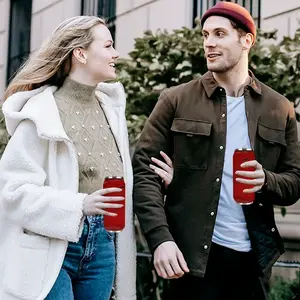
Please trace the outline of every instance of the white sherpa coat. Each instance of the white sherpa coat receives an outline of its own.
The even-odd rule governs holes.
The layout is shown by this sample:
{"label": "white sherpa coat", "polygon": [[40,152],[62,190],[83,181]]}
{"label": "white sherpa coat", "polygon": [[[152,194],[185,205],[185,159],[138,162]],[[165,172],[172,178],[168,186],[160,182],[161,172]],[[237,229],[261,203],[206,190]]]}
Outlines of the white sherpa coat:
{"label": "white sherpa coat", "polygon": [[[77,242],[81,234],[83,226],[83,216],[82,211],[85,194],[78,193],[79,170],[75,147],[69,139],[62,126],[53,94],[57,87],[45,86],[32,91],[20,92],[13,95],[4,103],[3,107],[8,133],[12,135],[0,162],[0,300],[7,300],[25,299],[30,300],[43,300],[51,289],[59,273],[66,252],[68,241]],[[123,160],[126,185],[126,228],[117,235],[117,251],[116,292],[118,300],[136,300],[135,288],[136,272],[136,254],[132,210],[132,188],[133,180],[125,116],[125,97],[123,86],[119,83],[108,84],[100,83],[97,87],[96,95],[100,101],[117,141]]]}

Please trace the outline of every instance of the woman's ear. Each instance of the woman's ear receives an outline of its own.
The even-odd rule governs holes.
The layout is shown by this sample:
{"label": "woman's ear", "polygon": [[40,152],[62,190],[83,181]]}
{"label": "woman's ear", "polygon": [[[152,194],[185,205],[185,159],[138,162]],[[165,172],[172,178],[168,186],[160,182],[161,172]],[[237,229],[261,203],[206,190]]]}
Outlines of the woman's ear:
{"label": "woman's ear", "polygon": [[73,51],[73,55],[80,63],[85,64],[86,64],[87,58],[87,54],[86,54],[84,49],[80,48],[75,48]]}

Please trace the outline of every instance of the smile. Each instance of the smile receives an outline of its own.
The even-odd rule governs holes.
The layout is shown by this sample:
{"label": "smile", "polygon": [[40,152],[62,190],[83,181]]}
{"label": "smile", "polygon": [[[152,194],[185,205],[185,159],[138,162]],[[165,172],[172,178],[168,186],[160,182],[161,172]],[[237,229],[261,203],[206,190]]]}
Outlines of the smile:
{"label": "smile", "polygon": [[213,53],[209,53],[211,54],[207,54],[207,58],[209,59],[213,59],[217,57],[221,56],[221,54]]}

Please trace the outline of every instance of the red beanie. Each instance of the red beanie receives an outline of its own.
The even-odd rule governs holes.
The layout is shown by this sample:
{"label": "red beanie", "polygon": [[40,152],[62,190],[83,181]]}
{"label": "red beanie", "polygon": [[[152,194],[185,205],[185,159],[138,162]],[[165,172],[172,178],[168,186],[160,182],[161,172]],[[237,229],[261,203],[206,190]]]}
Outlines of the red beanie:
{"label": "red beanie", "polygon": [[253,44],[255,43],[256,37],[256,26],[254,21],[252,17],[248,11],[243,7],[238,4],[230,2],[221,1],[205,12],[203,16],[202,15],[201,23],[202,27],[205,22],[209,17],[214,16],[219,16],[227,18],[235,22],[240,28],[244,30],[248,33],[252,33],[254,37],[254,41]]}

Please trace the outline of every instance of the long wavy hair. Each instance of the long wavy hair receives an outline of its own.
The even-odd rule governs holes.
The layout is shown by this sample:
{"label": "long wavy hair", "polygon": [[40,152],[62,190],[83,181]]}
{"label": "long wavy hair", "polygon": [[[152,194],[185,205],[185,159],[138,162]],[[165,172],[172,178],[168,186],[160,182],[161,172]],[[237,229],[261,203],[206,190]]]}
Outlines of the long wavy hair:
{"label": "long wavy hair", "polygon": [[22,65],[14,78],[10,83],[7,88],[4,95],[4,101],[15,92],[32,90],[40,87],[46,84],[55,85],[60,87],[71,70],[72,62],[72,51],[77,48],[82,48],[86,49],[91,43],[93,41],[91,29],[95,26],[101,24],[105,25],[105,21],[99,17],[91,16],[77,16],[66,20],[57,27],[49,38],[41,47],[37,52],[32,54],[26,62]]}

